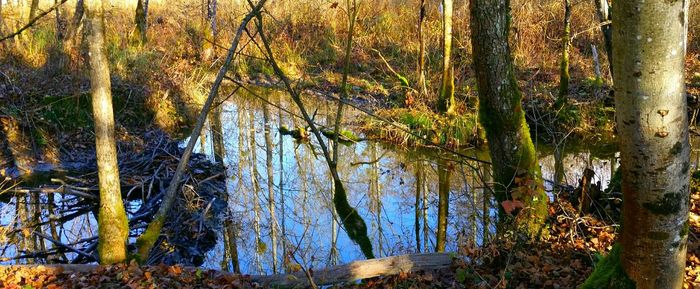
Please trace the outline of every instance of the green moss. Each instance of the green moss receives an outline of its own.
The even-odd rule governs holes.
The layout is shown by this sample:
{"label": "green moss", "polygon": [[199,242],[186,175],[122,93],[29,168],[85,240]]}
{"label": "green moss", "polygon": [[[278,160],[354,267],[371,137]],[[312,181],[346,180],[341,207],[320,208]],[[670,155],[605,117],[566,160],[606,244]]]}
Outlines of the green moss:
{"label": "green moss", "polygon": [[688,235],[689,231],[689,222],[687,221],[685,221],[681,230],[679,234],[680,237],[682,238]]}
{"label": "green moss", "polygon": [[636,286],[633,281],[629,279],[621,265],[620,260],[620,254],[622,249],[620,245],[616,244],[607,256],[597,264],[595,269],[585,282],[579,289],[599,289],[603,288],[628,289],[634,289]]}
{"label": "green moss", "polygon": [[165,222],[165,219],[163,217],[152,220],[147,229],[138,237],[136,241],[136,245],[138,252],[136,256],[135,255],[137,261],[142,264],[148,260],[151,251],[159,237]]}
{"label": "green moss", "polygon": [[667,193],[660,199],[655,202],[651,203],[643,203],[642,206],[653,213],[659,215],[668,215],[676,213],[680,211],[682,207],[684,200],[681,193]]}
{"label": "green moss", "polygon": [[360,246],[360,248],[366,258],[370,259],[374,258],[372,244],[368,237],[366,224],[357,211],[357,210],[351,207],[347,199],[347,195],[342,183],[339,181],[334,181],[335,188],[333,200],[337,212],[350,239]]}
{"label": "green moss", "polygon": [[670,154],[673,155],[678,155],[682,150],[682,144],[679,140],[679,142],[676,142],[672,148],[671,147]]}

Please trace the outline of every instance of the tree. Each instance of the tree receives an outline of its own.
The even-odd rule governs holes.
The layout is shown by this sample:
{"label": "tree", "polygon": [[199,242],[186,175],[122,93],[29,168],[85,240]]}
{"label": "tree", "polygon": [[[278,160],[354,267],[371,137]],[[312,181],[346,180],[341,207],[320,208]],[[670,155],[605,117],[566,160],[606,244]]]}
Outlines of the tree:
{"label": "tree", "polygon": [[558,109],[562,107],[567,101],[569,86],[570,77],[569,70],[569,50],[571,42],[571,0],[564,0],[564,19],[563,24],[564,28],[564,32],[562,36],[562,57],[560,63],[560,78],[559,91],[556,103],[556,108]]}
{"label": "tree", "polygon": [[612,15],[609,11],[609,5],[608,0],[594,0],[596,7],[596,13],[598,18],[601,23],[601,29],[604,39],[605,48],[608,58],[609,68],[612,76],[614,75],[613,71],[612,38],[612,26],[610,22],[612,19]]}
{"label": "tree", "polygon": [[687,105],[684,80],[684,71],[689,1],[635,0],[614,2],[613,15],[626,15],[614,18],[613,45],[614,67],[619,68],[614,76],[616,112],[621,162],[623,205],[623,231],[620,239],[621,249],[621,264],[630,279],[636,283],[637,288],[682,288],[686,258],[686,245],[688,229],[689,191],[689,153]]}
{"label": "tree", "polygon": [[147,41],[147,31],[148,23],[147,25],[148,11],[148,0],[137,0],[137,6],[135,16],[135,25],[136,25],[135,29],[136,33],[133,36],[134,41],[141,45],[145,44]]}
{"label": "tree", "polygon": [[442,0],[443,12],[443,60],[442,83],[438,100],[438,109],[440,112],[453,113],[455,108],[454,89],[454,70],[451,61],[452,35],[452,26],[453,4],[453,0]]}
{"label": "tree", "polygon": [[[509,208],[524,207],[517,219],[518,225],[522,226],[533,236],[539,232],[547,214],[547,206],[548,198],[543,189],[540,170],[521,102],[522,95],[514,75],[508,38],[509,30],[509,0],[471,0],[471,23],[474,71],[477,79],[479,99],[479,112],[480,122],[484,126],[493,164],[495,198],[501,204]],[[502,206],[500,210],[502,217],[507,213]]]}
{"label": "tree", "polygon": [[417,69],[419,89],[421,95],[425,97],[427,94],[427,88],[425,72],[425,50],[424,27],[424,23],[426,12],[426,5],[425,0],[420,0],[419,8],[418,29],[419,51],[418,64]]}
{"label": "tree", "polygon": [[31,0],[30,8],[29,12],[28,21],[30,21],[35,18],[36,14],[37,10],[38,12],[39,0]]}
{"label": "tree", "polygon": [[100,193],[100,203],[98,219],[98,231],[99,239],[98,248],[100,264],[112,264],[126,261],[126,246],[128,239],[128,222],[121,196],[114,127],[114,120],[111,91],[111,84],[108,59],[104,51],[104,9],[102,0],[85,0],[86,28],[89,53],[91,90],[93,115],[95,124],[96,152]]}

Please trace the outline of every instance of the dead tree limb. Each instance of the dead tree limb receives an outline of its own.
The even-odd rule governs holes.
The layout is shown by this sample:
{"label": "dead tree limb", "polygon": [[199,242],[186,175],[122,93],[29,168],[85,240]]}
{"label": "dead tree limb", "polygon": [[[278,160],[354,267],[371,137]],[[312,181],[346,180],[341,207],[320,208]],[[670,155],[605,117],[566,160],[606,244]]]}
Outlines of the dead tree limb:
{"label": "dead tree limb", "polygon": [[[418,254],[395,256],[366,260],[357,261],[312,272],[308,271],[291,274],[263,275],[250,276],[251,280],[260,284],[265,288],[292,287],[307,287],[311,284],[307,275],[311,275],[313,282],[319,286],[350,282],[377,277],[384,277],[404,273],[411,273],[448,268],[452,265],[453,257],[448,253],[430,253],[426,254]],[[93,272],[102,266],[83,264],[55,264],[51,265],[22,265],[0,266],[0,274],[29,268],[53,274]],[[185,271],[194,271],[198,268],[184,267]],[[220,274],[230,274],[225,271]]]}
{"label": "dead tree limb", "polygon": [[203,127],[210,109],[214,100],[218,94],[218,90],[223,80],[236,53],[237,48],[243,33],[247,25],[254,16],[257,15],[264,5],[267,0],[259,0],[257,4],[252,9],[245,17],[242,21],[233,40],[224,63],[218,73],[214,83],[198,117],[196,124],[181,158],[174,175],[169,185],[160,207],[153,220],[141,236],[137,240],[138,256],[140,263],[148,259],[148,255],[155,244],[165,223],[166,216],[173,206],[179,186],[179,181],[183,175],[198,137]]}
{"label": "dead tree limb", "polygon": [[[446,253],[430,253],[428,254],[420,254],[396,256],[374,259],[357,261],[342,265],[332,267],[313,272],[313,280],[316,285],[321,286],[349,282],[376,277],[393,275],[401,273],[407,273],[445,268],[448,268],[452,263],[452,257]],[[285,274],[258,276],[252,276],[252,280],[259,283],[265,287],[306,287],[310,286],[309,280],[303,271],[293,274]]]}

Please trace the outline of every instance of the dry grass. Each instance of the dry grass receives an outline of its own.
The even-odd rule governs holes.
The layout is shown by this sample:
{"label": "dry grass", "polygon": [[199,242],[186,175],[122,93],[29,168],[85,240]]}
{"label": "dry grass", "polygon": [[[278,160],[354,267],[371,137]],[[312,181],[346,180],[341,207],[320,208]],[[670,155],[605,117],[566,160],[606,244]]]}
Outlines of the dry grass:
{"label": "dry grass", "polygon": [[[150,0],[148,43],[145,47],[133,47],[129,41],[133,28],[135,1],[121,1],[113,0],[107,15],[107,48],[110,58],[115,86],[119,88],[115,98],[126,97],[146,106],[151,122],[170,131],[187,126],[207,89],[211,72],[219,67],[219,57],[205,58],[206,50],[213,47],[214,56],[222,56],[236,26],[247,9],[245,1],[219,1],[218,26],[220,30],[214,46],[203,34],[205,23],[202,1]],[[320,82],[325,76],[338,74],[341,68],[343,43],[347,33],[342,0],[336,8],[332,0],[271,0],[267,6],[266,28],[272,38],[273,48],[284,68],[290,75],[304,80],[304,84],[334,90],[339,81],[332,77]],[[418,43],[416,34],[418,1],[398,0],[360,0],[361,5],[352,54],[351,75],[363,87],[372,87],[372,95],[403,93],[394,89],[399,82],[372,50],[378,49],[398,73],[406,76],[415,86]],[[512,0],[513,27],[511,37],[514,58],[527,96],[547,98],[548,92],[557,86],[562,28],[563,0]],[[20,44],[6,43],[5,47],[0,46],[0,65],[15,79],[23,80],[23,97],[78,95],[85,92],[85,63],[79,45],[66,53],[69,60],[65,68],[49,76],[45,72],[54,61],[51,56],[62,52],[55,39],[53,13],[24,36]],[[591,44],[599,48],[603,70],[607,77],[607,61],[592,1],[579,1],[573,6],[571,68],[574,86],[593,76]],[[469,88],[475,86],[471,69],[471,45],[469,37],[469,7],[467,0],[456,0],[455,4],[454,43],[457,97],[467,110],[475,108],[474,94]],[[427,46],[427,75],[431,95],[420,101],[430,106],[438,89],[441,60],[441,23],[437,5],[431,0],[424,29]],[[242,51],[245,56],[239,59],[233,69],[243,78],[272,73],[268,65],[259,59],[260,53],[254,44],[248,43]],[[696,55],[700,46],[695,36],[700,28],[700,20],[695,19],[700,6],[692,3],[688,54]],[[28,8],[5,7],[3,16],[8,30],[25,21]],[[70,0],[64,10],[70,18],[76,0]],[[42,8],[48,8],[52,1],[42,1]],[[66,77],[71,74],[70,81],[60,80]]]}

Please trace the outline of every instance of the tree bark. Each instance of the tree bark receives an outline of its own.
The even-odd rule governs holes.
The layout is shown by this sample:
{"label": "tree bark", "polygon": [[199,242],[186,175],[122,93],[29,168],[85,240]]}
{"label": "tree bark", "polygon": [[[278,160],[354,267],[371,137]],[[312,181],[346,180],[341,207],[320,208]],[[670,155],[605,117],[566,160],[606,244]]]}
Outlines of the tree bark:
{"label": "tree bark", "polygon": [[453,113],[455,108],[454,89],[454,71],[451,60],[452,38],[452,27],[453,5],[453,0],[442,0],[443,8],[443,61],[442,82],[438,102],[438,111],[445,113]]}
{"label": "tree bark", "polygon": [[[495,197],[500,205],[507,201],[517,201],[523,204],[522,214],[517,217],[517,225],[521,226],[533,236],[539,232],[546,217],[548,197],[545,193],[536,154],[522,106],[522,95],[515,78],[508,38],[510,9],[508,0],[471,0],[471,23],[474,70],[477,79],[480,108],[479,113],[480,121],[485,129],[493,166]],[[505,216],[505,211],[500,207],[501,216]]]}
{"label": "tree bark", "polygon": [[98,231],[99,239],[98,248],[100,263],[105,264],[121,263],[126,261],[126,247],[129,231],[127,218],[121,195],[114,127],[114,119],[111,90],[111,84],[108,59],[104,52],[104,4],[102,0],[86,0],[85,5],[87,36],[89,50],[90,76],[93,115],[95,124],[96,150],[100,195],[100,203],[98,221],[99,226]]}
{"label": "tree bark", "polygon": [[638,288],[682,288],[687,247],[689,196],[689,152],[687,106],[684,79],[684,71],[688,18],[688,0],[677,1],[657,0],[616,1],[613,10],[614,19],[613,50],[614,67],[619,68],[614,76],[616,113],[620,144],[623,202],[623,230],[620,241],[622,248],[620,257],[623,268]]}

